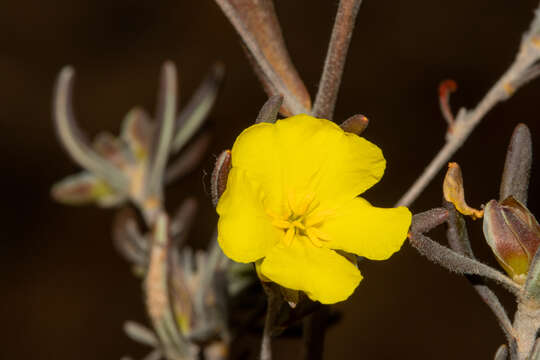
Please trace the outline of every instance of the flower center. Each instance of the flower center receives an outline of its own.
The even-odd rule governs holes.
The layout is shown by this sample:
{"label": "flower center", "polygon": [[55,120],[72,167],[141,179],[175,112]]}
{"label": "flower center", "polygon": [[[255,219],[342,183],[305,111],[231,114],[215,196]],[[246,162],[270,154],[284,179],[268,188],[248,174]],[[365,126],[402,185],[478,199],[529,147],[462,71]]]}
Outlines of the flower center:
{"label": "flower center", "polygon": [[288,208],[284,216],[269,214],[272,219],[272,224],[284,231],[282,242],[287,247],[291,245],[295,236],[307,236],[315,247],[322,247],[324,242],[329,240],[328,236],[321,232],[319,228],[322,223],[328,214],[318,211],[319,202],[315,200],[315,193],[309,193],[298,201],[296,196],[293,194],[288,195]]}

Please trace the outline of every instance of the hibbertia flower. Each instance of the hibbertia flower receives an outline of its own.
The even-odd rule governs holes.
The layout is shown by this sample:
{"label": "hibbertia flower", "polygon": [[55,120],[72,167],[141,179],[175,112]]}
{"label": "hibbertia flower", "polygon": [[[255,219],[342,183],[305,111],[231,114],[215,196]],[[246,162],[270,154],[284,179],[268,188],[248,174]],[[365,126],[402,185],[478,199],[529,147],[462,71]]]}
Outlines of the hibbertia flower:
{"label": "hibbertia flower", "polygon": [[313,300],[323,303],[335,303],[347,299],[358,285],[362,277],[356,265],[343,255],[354,254],[375,260],[387,259],[402,246],[411,222],[411,214],[407,208],[377,208],[358,196],[379,181],[385,170],[385,160],[379,148],[358,135],[345,132],[333,122],[304,115],[298,115],[278,121],[274,124],[262,123],[249,127],[238,136],[231,151],[232,163],[225,191],[218,202],[218,241],[225,254],[236,262],[256,262],[259,273],[264,277],[288,289],[303,291]]}

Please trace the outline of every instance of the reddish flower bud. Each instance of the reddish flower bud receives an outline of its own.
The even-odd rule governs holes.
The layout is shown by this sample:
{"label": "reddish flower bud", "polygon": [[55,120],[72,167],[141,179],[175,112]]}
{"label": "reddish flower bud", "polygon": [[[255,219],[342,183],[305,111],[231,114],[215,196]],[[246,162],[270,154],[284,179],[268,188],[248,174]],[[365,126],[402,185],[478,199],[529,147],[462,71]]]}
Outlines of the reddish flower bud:
{"label": "reddish flower bud", "polygon": [[500,202],[500,203],[492,199],[486,206],[484,210],[484,220],[483,227],[485,238],[492,249],[498,261],[507,273],[511,276],[513,280],[519,283],[524,283],[531,262],[540,244],[540,227],[535,218],[524,205],[511,196]]}

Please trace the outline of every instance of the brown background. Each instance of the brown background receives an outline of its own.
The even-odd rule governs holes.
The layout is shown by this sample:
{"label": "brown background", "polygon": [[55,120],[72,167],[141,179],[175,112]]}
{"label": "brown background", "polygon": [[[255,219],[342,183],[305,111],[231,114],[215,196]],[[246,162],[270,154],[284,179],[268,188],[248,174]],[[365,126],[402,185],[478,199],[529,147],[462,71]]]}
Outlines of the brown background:
{"label": "brown background", "polygon": [[[191,241],[201,247],[210,236],[216,219],[205,187],[215,154],[230,146],[240,130],[251,123],[266,98],[242,53],[236,34],[212,0],[196,1],[41,1],[19,0],[0,3],[0,141],[2,249],[0,253],[0,359],[116,359],[126,353],[140,356],[147,350],[127,339],[120,328],[125,319],[145,320],[139,284],[111,245],[110,228],[113,212],[90,207],[71,208],[52,203],[48,192],[52,183],[78,170],[56,141],[51,122],[51,91],[54,80],[62,65],[73,64],[78,74],[75,92],[76,111],[79,122],[93,137],[101,128],[116,132],[123,115],[136,104],[153,111],[160,63],[171,58],[179,67],[183,100],[187,99],[212,63],[219,59],[227,65],[227,80],[208,125],[215,135],[211,151],[198,169],[168,190],[168,207],[173,210],[187,194],[196,194],[202,206]],[[384,179],[365,196],[379,206],[392,206],[443,143],[446,126],[439,112],[436,93],[439,80],[453,77],[460,86],[452,101],[453,106],[473,107],[511,62],[522,34],[531,20],[536,1],[476,0],[371,1],[362,5],[336,113],[337,121],[359,112],[372,120],[365,136],[383,149],[389,165]],[[407,245],[388,262],[361,264],[365,278],[350,301],[339,305],[344,319],[328,333],[326,359],[424,359],[489,358],[504,340],[494,318],[465,280],[429,263]],[[529,124],[535,139],[540,132],[538,106],[540,82],[528,85],[489,114],[454,158],[463,168],[469,203],[476,207],[497,195],[505,150],[513,127],[520,121]],[[315,92],[337,1],[284,1],[276,4],[290,52],[311,93]],[[414,213],[440,204],[442,175],[438,176],[412,208]],[[495,264],[482,240],[480,222],[471,223],[473,246],[488,263]],[[538,170],[532,176],[530,208],[538,214]],[[294,344],[277,343],[280,358],[297,358]]]}

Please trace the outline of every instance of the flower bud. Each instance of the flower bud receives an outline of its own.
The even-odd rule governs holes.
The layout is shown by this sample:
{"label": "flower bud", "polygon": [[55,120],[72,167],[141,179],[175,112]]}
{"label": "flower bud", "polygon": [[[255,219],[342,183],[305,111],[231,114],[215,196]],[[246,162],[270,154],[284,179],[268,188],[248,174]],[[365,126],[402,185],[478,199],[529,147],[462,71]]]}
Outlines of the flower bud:
{"label": "flower bud", "polygon": [[486,206],[484,210],[484,218],[483,229],[485,237],[500,264],[513,280],[519,283],[524,283],[531,262],[540,244],[540,227],[535,218],[523,204],[510,196],[500,203],[492,199]]}

